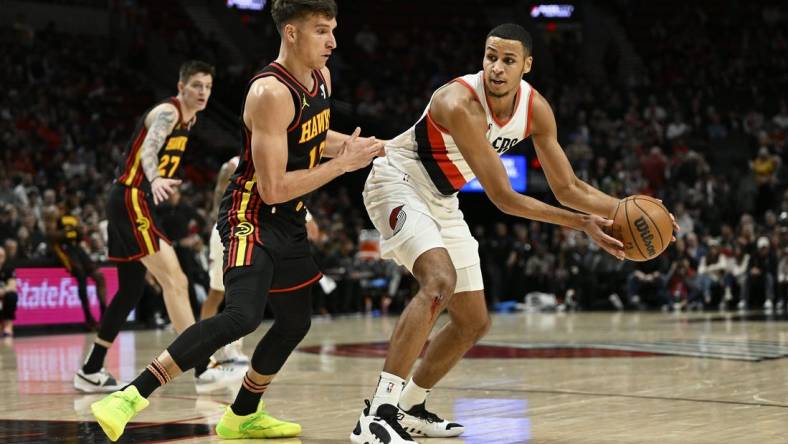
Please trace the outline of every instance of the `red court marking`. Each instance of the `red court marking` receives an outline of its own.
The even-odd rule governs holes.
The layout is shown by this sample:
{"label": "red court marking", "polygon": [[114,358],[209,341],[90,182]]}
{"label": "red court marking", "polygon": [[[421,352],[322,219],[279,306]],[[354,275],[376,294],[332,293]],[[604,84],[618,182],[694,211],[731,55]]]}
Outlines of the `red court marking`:
{"label": "red court marking", "polygon": [[[464,357],[475,359],[485,358],[514,359],[590,358],[635,357],[644,357],[663,356],[663,354],[641,351],[623,350],[587,347],[540,347],[536,348],[499,346],[493,345],[476,345],[467,352]],[[372,342],[367,343],[339,344],[333,347],[311,346],[298,348],[302,352],[318,354],[327,354],[336,356],[377,358],[385,357],[388,350],[388,342]]]}

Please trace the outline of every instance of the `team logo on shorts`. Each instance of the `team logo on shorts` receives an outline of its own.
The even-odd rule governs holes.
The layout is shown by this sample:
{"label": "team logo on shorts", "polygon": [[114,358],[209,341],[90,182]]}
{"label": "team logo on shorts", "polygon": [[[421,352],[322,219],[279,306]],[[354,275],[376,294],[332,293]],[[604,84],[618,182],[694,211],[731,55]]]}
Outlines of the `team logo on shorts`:
{"label": "team logo on shorts", "polygon": [[148,219],[144,217],[138,217],[135,222],[136,222],[137,227],[138,231],[146,231],[150,228],[150,223]]}
{"label": "team logo on shorts", "polygon": [[390,227],[393,231],[392,236],[397,234],[403,227],[407,217],[406,213],[403,209],[404,205],[400,205],[392,210],[389,217],[389,223]]}
{"label": "team logo on shorts", "polygon": [[247,222],[242,222],[238,224],[238,225],[234,227],[234,231],[233,235],[240,238],[245,237],[249,235],[253,232],[254,228],[251,223]]}

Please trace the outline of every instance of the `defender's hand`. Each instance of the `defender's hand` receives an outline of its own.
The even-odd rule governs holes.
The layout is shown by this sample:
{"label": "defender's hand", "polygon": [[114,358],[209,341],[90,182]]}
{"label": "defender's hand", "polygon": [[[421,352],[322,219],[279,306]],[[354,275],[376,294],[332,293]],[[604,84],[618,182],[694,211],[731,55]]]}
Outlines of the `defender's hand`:
{"label": "defender's hand", "polygon": [[341,148],[336,160],[341,162],[343,172],[351,172],[362,168],[368,165],[377,155],[383,148],[383,142],[373,138],[359,138],[360,128],[356,127],[350,138],[346,139]]}
{"label": "defender's hand", "polygon": [[169,195],[172,194],[176,187],[183,182],[179,179],[174,179],[158,177],[151,182],[151,186],[154,202],[156,205],[168,199]]}
{"label": "defender's hand", "polygon": [[605,233],[605,230],[609,230],[613,223],[612,220],[603,218],[595,215],[587,215],[583,217],[583,225],[582,230],[598,245],[610,254],[621,260],[625,260],[625,256],[622,242]]}

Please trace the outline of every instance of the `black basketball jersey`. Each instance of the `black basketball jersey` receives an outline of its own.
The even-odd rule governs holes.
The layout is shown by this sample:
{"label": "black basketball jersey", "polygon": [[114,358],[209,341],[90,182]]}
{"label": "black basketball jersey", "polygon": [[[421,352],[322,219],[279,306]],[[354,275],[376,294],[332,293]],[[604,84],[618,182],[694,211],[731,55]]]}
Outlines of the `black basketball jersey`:
{"label": "black basketball jersey", "polygon": [[175,97],[170,97],[145,111],[138,121],[136,128],[126,150],[126,155],[119,165],[117,182],[126,186],[139,188],[150,193],[150,184],[145,175],[141,163],[141,150],[147,131],[145,120],[149,113],[157,106],[164,103],[172,103],[178,111],[178,121],[173,130],[163,143],[158,152],[159,160],[159,176],[167,178],[173,177],[181,163],[187,144],[191,123],[182,121],[182,114],[179,100]]}
{"label": "black basketball jersey", "polygon": [[[240,244],[245,244],[251,239],[262,245],[286,237],[305,235],[305,210],[310,194],[300,196],[290,201],[274,205],[264,203],[257,190],[255,173],[251,149],[251,130],[247,128],[241,116],[243,145],[240,155],[240,162],[225,192],[220,209],[218,225],[227,235],[244,240]],[[288,157],[286,171],[292,171],[312,168],[319,164],[325,146],[330,117],[330,102],[327,83],[319,70],[312,71],[313,86],[310,90],[297,80],[280,64],[273,62],[264,68],[250,80],[244,93],[244,101],[249,88],[255,80],[265,77],[275,77],[290,90],[296,113],[287,130],[287,143]],[[248,251],[241,245],[238,251]],[[272,108],[271,113],[279,112]]]}
{"label": "black basketball jersey", "polygon": [[63,233],[64,237],[62,243],[76,244],[81,238],[79,227],[80,222],[76,216],[69,214],[65,214],[58,218],[58,229]]}

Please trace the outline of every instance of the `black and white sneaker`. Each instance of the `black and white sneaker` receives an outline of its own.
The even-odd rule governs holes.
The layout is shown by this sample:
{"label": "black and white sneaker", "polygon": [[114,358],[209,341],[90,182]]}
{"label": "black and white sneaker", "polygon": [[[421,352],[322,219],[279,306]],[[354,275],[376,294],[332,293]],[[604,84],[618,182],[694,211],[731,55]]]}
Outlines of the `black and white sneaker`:
{"label": "black and white sneaker", "polygon": [[413,407],[409,411],[400,410],[399,421],[403,428],[408,432],[414,435],[429,437],[454,437],[463,433],[465,429],[461,424],[447,421],[426,409],[424,402]]}
{"label": "black and white sneaker", "polygon": [[417,444],[398,422],[399,409],[391,404],[384,404],[379,406],[375,415],[370,415],[370,404],[369,400],[365,400],[366,406],[361,415],[353,431],[350,436],[350,441],[359,444]]}
{"label": "black and white sneaker", "polygon": [[73,384],[76,390],[87,393],[109,393],[121,390],[123,384],[118,383],[112,375],[103,368],[95,373],[84,373],[82,369],[79,369],[74,376]]}

